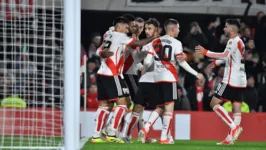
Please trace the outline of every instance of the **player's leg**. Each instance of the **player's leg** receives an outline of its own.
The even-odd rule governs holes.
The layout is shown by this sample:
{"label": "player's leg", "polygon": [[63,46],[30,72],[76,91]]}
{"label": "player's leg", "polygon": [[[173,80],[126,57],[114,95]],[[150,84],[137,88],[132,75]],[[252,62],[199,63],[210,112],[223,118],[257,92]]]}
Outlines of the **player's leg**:
{"label": "player's leg", "polygon": [[161,144],[171,144],[170,140],[168,138],[168,133],[172,124],[172,119],[174,108],[174,103],[177,99],[178,98],[177,93],[177,87],[176,83],[163,83],[161,84],[161,88],[160,90],[164,92],[163,95],[165,102],[164,108],[163,121],[163,126],[161,134],[160,143]]}
{"label": "player's leg", "polygon": [[121,122],[127,111],[127,107],[128,103],[126,99],[129,95],[129,92],[124,81],[122,80],[120,76],[115,76],[114,79],[114,81],[116,85],[116,89],[118,97],[119,97],[117,101],[116,99],[116,104],[117,104],[113,114],[113,117],[111,123],[110,129],[108,129],[107,138],[108,141],[119,143],[124,143],[124,141],[118,138],[117,137],[116,133],[118,132],[118,127],[120,126]]}
{"label": "player's leg", "polygon": [[110,108],[107,106],[110,106],[107,101],[103,101],[101,102],[100,102],[99,106],[96,112],[96,124],[93,134],[91,141],[91,142],[96,143],[100,143],[104,142],[104,141],[101,136],[101,133],[104,126],[106,122],[106,118],[108,118],[109,114],[110,110],[109,112]]}
{"label": "player's leg", "polygon": [[98,99],[100,102],[99,106],[96,112],[96,124],[91,141],[92,142],[96,143],[100,143],[104,142],[104,141],[101,136],[101,132],[103,127],[106,122],[106,118],[108,118],[110,111],[111,110],[113,105],[108,102],[107,99],[109,98],[107,94],[106,93],[106,88],[105,88],[103,83],[107,82],[108,83],[110,82],[110,78],[107,78],[103,76],[98,76],[97,80],[98,92]]}
{"label": "player's leg", "polygon": [[[129,111],[132,104],[132,100],[134,103],[135,96],[138,89],[137,82],[138,84],[138,76],[135,77],[134,75],[125,74],[123,75],[124,79],[123,78],[124,82],[125,82],[130,94],[130,97],[126,97],[127,103],[127,107]],[[126,132],[128,132],[124,130],[127,130],[129,124],[126,122],[125,117],[123,117],[120,127],[118,136],[121,138],[122,138],[126,141],[124,142],[130,142],[128,137],[127,139],[126,136],[125,134],[124,136],[124,131]]]}
{"label": "player's leg", "polygon": [[174,108],[174,103],[172,100],[172,102],[165,105],[165,111],[163,115],[163,126],[160,139],[160,144],[170,144],[170,140],[168,138],[168,132],[169,132],[172,121],[173,112]]}
{"label": "player's leg", "polygon": [[[221,103],[223,99],[233,100],[237,99],[237,91],[233,88],[227,85],[228,84],[221,83],[223,84],[219,84],[211,101],[210,105],[219,117],[230,127],[231,131],[230,133],[234,139],[239,136],[239,135],[242,131],[242,128],[238,125],[236,125],[234,121],[231,118],[228,113],[220,104]],[[232,141],[228,141],[229,143],[227,144],[232,144]]]}
{"label": "player's leg", "polygon": [[126,138],[130,139],[131,136],[134,129],[138,123],[140,118],[141,114],[143,111],[145,104],[145,100],[144,102],[145,95],[147,91],[147,85],[144,83],[140,83],[136,94],[134,100],[134,105],[131,116],[130,117],[127,124],[126,133]]}
{"label": "player's leg", "polygon": [[149,131],[151,126],[153,126],[153,125],[159,117],[163,112],[164,111],[164,107],[162,106],[157,106],[155,110],[151,112],[151,113],[148,119],[144,125],[144,126],[138,134],[138,141],[142,143],[146,143],[147,141],[147,135]]}
{"label": "player's leg", "polygon": [[[233,108],[232,106],[233,110],[233,121],[234,121],[236,125],[240,125],[241,121],[241,102],[236,102],[236,101],[232,104]],[[222,142],[216,144],[220,145],[224,145],[228,143],[234,144],[231,142],[229,142],[233,140],[233,138],[231,134],[229,133],[231,133],[231,129],[230,128],[227,136]]]}

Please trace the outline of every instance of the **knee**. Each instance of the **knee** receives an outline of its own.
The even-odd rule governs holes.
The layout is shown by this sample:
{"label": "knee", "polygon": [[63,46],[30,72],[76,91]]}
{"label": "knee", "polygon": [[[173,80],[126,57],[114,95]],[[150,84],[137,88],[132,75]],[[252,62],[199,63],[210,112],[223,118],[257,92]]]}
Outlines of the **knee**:
{"label": "knee", "polygon": [[213,98],[210,103],[210,106],[213,110],[214,106],[215,106],[219,104],[220,104],[220,100],[215,100],[217,99]]}

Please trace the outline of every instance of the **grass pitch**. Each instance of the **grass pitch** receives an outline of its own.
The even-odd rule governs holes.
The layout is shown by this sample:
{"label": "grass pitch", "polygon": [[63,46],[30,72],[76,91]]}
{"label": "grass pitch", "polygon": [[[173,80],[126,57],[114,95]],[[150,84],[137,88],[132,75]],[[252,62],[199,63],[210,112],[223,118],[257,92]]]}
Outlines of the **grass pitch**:
{"label": "grass pitch", "polygon": [[82,150],[266,150],[266,142],[237,142],[233,145],[221,145],[217,146],[216,143],[220,141],[191,141],[187,140],[187,141],[180,140],[176,140],[174,145],[162,145],[157,143],[151,144],[141,144],[136,141],[133,142],[135,143],[129,144],[124,144],[106,143],[98,144],[92,143],[91,144],[89,140],[84,146]]}

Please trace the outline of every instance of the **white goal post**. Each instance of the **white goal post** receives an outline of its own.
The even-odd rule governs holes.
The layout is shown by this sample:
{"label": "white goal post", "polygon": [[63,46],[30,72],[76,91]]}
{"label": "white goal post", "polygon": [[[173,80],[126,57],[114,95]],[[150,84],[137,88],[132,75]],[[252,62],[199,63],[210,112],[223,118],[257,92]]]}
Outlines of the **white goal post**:
{"label": "white goal post", "polygon": [[86,141],[83,140],[83,144],[80,143],[80,123],[79,119],[80,105],[80,12],[80,0],[0,0],[0,149],[55,149],[76,150],[81,148]]}

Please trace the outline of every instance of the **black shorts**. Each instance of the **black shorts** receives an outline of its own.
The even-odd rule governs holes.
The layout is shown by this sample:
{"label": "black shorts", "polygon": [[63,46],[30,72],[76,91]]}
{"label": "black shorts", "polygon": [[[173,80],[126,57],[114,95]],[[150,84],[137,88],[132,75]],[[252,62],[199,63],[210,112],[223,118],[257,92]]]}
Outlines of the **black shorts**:
{"label": "black shorts", "polygon": [[138,90],[138,86],[139,76],[135,75],[124,74],[124,78],[126,83],[128,87],[131,98],[132,101],[135,102],[136,96]]}
{"label": "black shorts", "polygon": [[148,106],[154,103],[156,99],[156,94],[155,94],[156,92],[155,83],[141,82],[139,84],[138,90],[136,94],[136,98],[134,102],[135,104],[139,104],[143,106],[144,107]]}
{"label": "black shorts", "polygon": [[155,83],[156,87],[156,105],[158,106],[162,106],[169,103],[177,100],[178,98],[177,88],[177,84],[176,82],[172,83],[168,82],[158,82],[160,83]]}
{"label": "black shorts", "polygon": [[228,100],[232,102],[242,102],[243,100],[243,95],[245,88],[235,88],[228,85],[224,83],[219,83],[219,84],[216,89],[215,94],[214,96],[222,100]]}
{"label": "black shorts", "polygon": [[98,97],[98,101],[114,101],[121,97],[128,97],[129,95],[129,91],[125,82],[120,76],[108,76],[98,75],[97,78]]}

